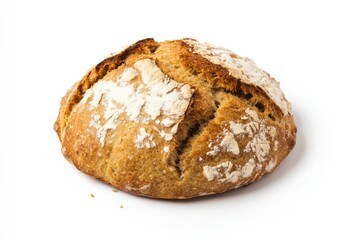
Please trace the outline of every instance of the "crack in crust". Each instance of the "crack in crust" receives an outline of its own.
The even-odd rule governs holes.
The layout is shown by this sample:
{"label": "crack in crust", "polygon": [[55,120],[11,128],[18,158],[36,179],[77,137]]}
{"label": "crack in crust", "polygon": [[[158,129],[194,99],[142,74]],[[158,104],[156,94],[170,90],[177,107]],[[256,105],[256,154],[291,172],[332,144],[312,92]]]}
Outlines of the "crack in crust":
{"label": "crack in crust", "polygon": [[215,64],[227,69],[229,75],[241,80],[242,83],[246,83],[260,88],[276,105],[282,112],[285,116],[291,112],[291,106],[284,96],[284,95],[279,86],[279,83],[263,70],[256,66],[256,64],[251,59],[237,55],[229,50],[221,47],[217,47],[207,43],[199,43],[198,41],[189,39],[183,40],[189,45],[194,53],[199,54],[204,58]]}

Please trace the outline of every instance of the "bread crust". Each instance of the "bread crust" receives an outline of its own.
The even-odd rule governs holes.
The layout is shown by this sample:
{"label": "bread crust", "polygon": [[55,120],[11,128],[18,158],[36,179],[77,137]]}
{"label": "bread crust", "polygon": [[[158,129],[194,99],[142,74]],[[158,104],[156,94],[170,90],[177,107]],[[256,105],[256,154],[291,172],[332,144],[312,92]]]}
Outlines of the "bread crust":
{"label": "bread crust", "polygon": [[[152,39],[144,39],[128,47],[121,52],[104,60],[88,71],[86,75],[70,89],[62,99],[58,117],[54,127],[62,145],[62,151],[66,159],[72,163],[81,171],[122,190],[133,194],[155,198],[174,199],[183,199],[213,194],[247,185],[272,172],[294,147],[296,140],[296,128],[289,104],[279,89],[275,88],[275,97],[263,83],[251,83],[251,77],[243,66],[235,70],[222,64],[214,63],[213,58],[197,50],[196,40],[190,39],[157,42]],[[261,70],[262,77],[275,87],[279,84],[266,73]],[[210,50],[214,57],[222,49],[214,47]],[[239,56],[229,52],[230,60],[238,61]]]}

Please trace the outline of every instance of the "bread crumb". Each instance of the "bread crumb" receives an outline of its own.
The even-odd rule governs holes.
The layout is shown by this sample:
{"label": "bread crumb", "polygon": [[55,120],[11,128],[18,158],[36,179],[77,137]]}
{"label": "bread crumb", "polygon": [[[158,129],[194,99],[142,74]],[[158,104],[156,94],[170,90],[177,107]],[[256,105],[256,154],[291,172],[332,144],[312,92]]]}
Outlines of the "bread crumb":
{"label": "bread crumb", "polygon": [[116,189],[112,189],[113,192],[118,192],[118,190]]}
{"label": "bread crumb", "polygon": [[91,197],[95,197],[95,195],[94,194],[90,194]]}
{"label": "bread crumb", "polygon": [[124,208],[123,204],[120,204],[120,208]]}

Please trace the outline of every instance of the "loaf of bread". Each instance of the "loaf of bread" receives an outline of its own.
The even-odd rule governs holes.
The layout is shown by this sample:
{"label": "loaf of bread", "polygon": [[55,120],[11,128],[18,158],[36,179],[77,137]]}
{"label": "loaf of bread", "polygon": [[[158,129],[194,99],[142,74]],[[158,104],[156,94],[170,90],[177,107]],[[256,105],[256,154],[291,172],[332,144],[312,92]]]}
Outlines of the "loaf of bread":
{"label": "loaf of bread", "polygon": [[63,155],[81,171],[126,192],[151,198],[182,199],[219,193],[252,183],[275,169],[294,147],[296,139],[296,130],[290,104],[279,87],[279,83],[263,70],[257,67],[251,59],[240,56],[226,49],[191,39],[157,42],[152,39],[144,39],[115,54],[96,65],[63,96],[58,117],[54,127],[61,142]]}

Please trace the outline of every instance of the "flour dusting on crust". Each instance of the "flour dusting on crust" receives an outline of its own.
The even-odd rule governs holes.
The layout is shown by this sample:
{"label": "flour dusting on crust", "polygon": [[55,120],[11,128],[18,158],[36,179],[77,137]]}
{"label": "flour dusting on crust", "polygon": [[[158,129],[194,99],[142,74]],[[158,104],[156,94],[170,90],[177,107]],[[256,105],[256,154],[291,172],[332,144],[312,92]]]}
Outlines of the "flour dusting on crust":
{"label": "flour dusting on crust", "polygon": [[[256,111],[247,108],[245,111],[246,114],[240,119],[248,121],[245,123],[238,123],[231,121],[225,124],[222,132],[216,136],[217,137],[208,144],[209,151],[205,154],[210,157],[214,157],[221,152],[229,152],[235,155],[239,155],[242,151],[246,153],[252,153],[253,155],[243,167],[239,166],[236,166],[237,171],[232,171],[231,176],[229,172],[232,167],[229,163],[223,163],[214,167],[206,166],[203,169],[203,175],[210,181],[216,178],[221,182],[227,182],[222,180],[224,177],[234,179],[245,178],[251,175],[255,167],[262,169],[262,163],[268,160],[267,171],[269,171],[276,165],[276,161],[267,159],[270,149],[270,137],[273,141],[276,134],[276,128],[273,126],[266,126],[265,120],[260,120],[260,119]],[[240,149],[237,141],[244,141],[245,137],[250,138],[245,147],[246,148]],[[278,141],[274,141],[274,148],[277,150]],[[223,169],[225,173],[221,173],[220,169]],[[228,169],[224,170],[225,166]]]}
{"label": "flour dusting on crust", "polygon": [[146,132],[145,128],[140,128],[139,130],[139,134],[135,137],[134,142],[136,147],[139,148],[151,148],[156,146],[156,144],[154,141],[153,136]]}
{"label": "flour dusting on crust", "polygon": [[274,79],[270,77],[268,73],[257,67],[253,60],[248,58],[239,56],[227,49],[221,47],[217,47],[208,43],[201,43],[195,40],[187,39],[182,40],[188,44],[192,47],[194,52],[202,56],[207,59],[212,63],[220,65],[225,68],[229,70],[230,75],[239,79],[245,83],[254,85],[261,88],[274,102],[281,110],[285,116],[291,113],[291,104],[286,100],[278,82]]}
{"label": "flour dusting on crust", "polygon": [[265,161],[265,156],[269,153],[270,149],[270,143],[267,138],[267,134],[273,138],[276,133],[275,127],[266,127],[266,124],[264,120],[260,120],[256,111],[247,108],[245,111],[246,115],[247,123],[236,123],[231,120],[228,124],[228,128],[224,127],[223,131],[217,135],[216,139],[208,144],[209,150],[206,155],[210,156],[214,156],[223,150],[223,151],[230,152],[235,155],[240,154],[241,150],[236,139],[244,135],[249,137],[251,139],[243,150],[245,152],[253,152],[256,158],[261,162]]}
{"label": "flour dusting on crust", "polygon": [[[94,127],[97,131],[96,135],[102,146],[104,146],[106,135],[109,130],[115,130],[119,122],[119,118],[125,121],[129,120],[137,123],[141,122],[148,126],[152,120],[155,125],[161,124],[166,130],[160,130],[159,135],[167,141],[173,140],[173,136],[177,131],[177,127],[180,120],[187,110],[193,91],[188,84],[179,83],[171,79],[158,68],[153,60],[149,59],[144,59],[136,61],[134,66],[125,68],[123,72],[116,81],[105,79],[100,80],[94,84],[92,88],[86,91],[83,98],[79,103],[83,105],[88,104],[90,111],[101,105],[104,110],[102,116],[96,113],[92,114],[89,127]],[[156,146],[152,136],[148,136],[144,127],[135,138],[134,143],[137,148],[150,148]],[[141,76],[141,82],[137,81]],[[162,116],[165,119],[159,120]]]}
{"label": "flour dusting on crust", "polygon": [[229,182],[234,183],[238,181],[239,179],[246,178],[250,177],[256,165],[255,165],[255,160],[251,159],[242,167],[239,165],[235,165],[230,161],[225,161],[215,166],[204,166],[203,169],[203,173],[204,175],[207,179],[209,181],[216,179],[220,182],[225,183]]}

